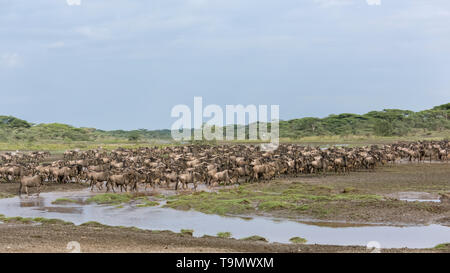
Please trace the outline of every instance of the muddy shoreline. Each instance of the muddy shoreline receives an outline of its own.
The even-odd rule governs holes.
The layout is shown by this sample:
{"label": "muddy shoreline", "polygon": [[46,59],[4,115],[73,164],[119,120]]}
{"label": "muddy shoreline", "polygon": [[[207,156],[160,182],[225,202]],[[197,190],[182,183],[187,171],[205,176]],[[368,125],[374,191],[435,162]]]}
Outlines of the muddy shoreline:
{"label": "muddy shoreline", "polygon": [[[172,252],[208,252],[231,253],[251,252],[256,253],[273,253],[278,252],[289,253],[371,253],[366,247],[356,246],[315,245],[303,244],[289,244],[271,243],[222,238],[207,236],[200,238],[193,237],[189,235],[165,231],[158,231],[140,230],[133,228],[112,227],[100,225],[77,226],[69,224],[47,224],[35,225],[19,223],[0,224],[0,252],[5,253],[23,252],[28,253],[37,252],[41,253],[68,252],[67,244],[74,241],[80,244],[81,252],[98,253],[108,253],[163,252],[167,253]],[[450,248],[447,246],[439,248],[417,249],[400,248],[396,249],[381,249],[381,253],[450,253]]]}

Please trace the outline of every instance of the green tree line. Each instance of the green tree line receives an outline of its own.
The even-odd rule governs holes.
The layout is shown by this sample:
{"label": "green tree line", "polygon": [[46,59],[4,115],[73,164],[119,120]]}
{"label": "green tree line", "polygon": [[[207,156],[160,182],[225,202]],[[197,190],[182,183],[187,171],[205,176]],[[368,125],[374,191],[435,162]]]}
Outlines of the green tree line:
{"label": "green tree line", "polygon": [[[320,118],[308,117],[284,121],[280,121],[280,137],[295,139],[310,136],[353,135],[405,136],[415,130],[434,131],[450,130],[450,102],[427,110],[416,112],[408,110],[392,109],[387,109],[380,111],[372,111],[362,115],[346,113]],[[12,116],[0,116],[0,142],[29,142],[45,140],[50,141],[100,141],[106,139],[111,139],[131,141],[142,141],[156,139],[171,139],[171,130],[151,130],[141,129],[129,131],[122,130],[106,131],[93,128],[79,128],[61,123],[41,124],[34,124]]]}

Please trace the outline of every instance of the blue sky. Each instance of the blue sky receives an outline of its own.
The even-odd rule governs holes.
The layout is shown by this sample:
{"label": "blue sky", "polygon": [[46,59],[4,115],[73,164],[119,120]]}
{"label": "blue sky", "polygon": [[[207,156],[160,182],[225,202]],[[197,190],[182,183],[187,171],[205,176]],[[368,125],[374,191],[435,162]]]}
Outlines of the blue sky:
{"label": "blue sky", "polygon": [[[309,116],[323,117],[333,113],[353,112],[364,113],[374,109],[395,108],[421,110],[450,101],[450,0],[381,0],[381,5],[368,5],[367,0],[132,0],[81,0],[80,5],[69,5],[67,0],[0,0],[0,114],[16,116],[34,122],[58,122],[104,129],[170,128],[175,119],[170,117],[171,108],[177,104],[193,105],[193,96],[203,96],[204,104],[280,104],[280,119],[287,119]],[[80,0],[69,0],[73,4]]]}

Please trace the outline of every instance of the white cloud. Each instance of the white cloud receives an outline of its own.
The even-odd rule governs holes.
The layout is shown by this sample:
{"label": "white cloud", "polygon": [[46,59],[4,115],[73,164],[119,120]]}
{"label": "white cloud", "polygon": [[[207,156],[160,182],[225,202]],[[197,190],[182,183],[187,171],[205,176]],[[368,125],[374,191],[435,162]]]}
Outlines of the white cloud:
{"label": "white cloud", "polygon": [[381,5],[381,0],[366,0],[368,5]]}
{"label": "white cloud", "polygon": [[353,0],[313,0],[322,7],[326,7],[339,6],[348,5],[353,3]]}
{"label": "white cloud", "polygon": [[0,58],[0,65],[8,67],[15,67],[19,66],[21,62],[20,60],[20,56],[16,53],[5,53],[7,54],[3,54]]}
{"label": "white cloud", "polygon": [[70,6],[80,6],[81,4],[81,0],[66,0],[67,4]]}
{"label": "white cloud", "polygon": [[381,0],[361,0],[355,1],[357,0],[315,0],[313,1],[317,3],[322,7],[326,7],[341,6],[353,4],[360,1],[367,1],[365,2],[369,5],[381,5]]}

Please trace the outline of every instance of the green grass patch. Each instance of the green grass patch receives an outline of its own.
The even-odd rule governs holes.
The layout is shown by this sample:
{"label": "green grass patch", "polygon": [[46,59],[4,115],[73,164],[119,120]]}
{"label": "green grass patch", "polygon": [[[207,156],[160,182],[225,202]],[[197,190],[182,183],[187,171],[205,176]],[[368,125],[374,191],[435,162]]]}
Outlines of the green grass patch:
{"label": "green grass patch", "polygon": [[294,204],[283,201],[267,201],[263,202],[258,205],[258,209],[266,211],[276,210],[283,209],[290,209],[294,206],[295,206]]}
{"label": "green grass patch", "polygon": [[18,222],[28,224],[33,222],[33,219],[31,218],[26,218],[18,216],[16,217],[5,217],[4,215],[0,215],[0,221],[4,222],[5,223]]}
{"label": "green grass patch", "polygon": [[204,193],[206,192],[189,195],[181,195],[170,198],[165,206],[166,207],[174,208],[178,209],[185,210],[193,209],[201,211],[205,213],[223,215],[229,213],[235,213],[235,214],[248,212],[253,209],[251,201],[244,198],[232,198],[232,196],[226,197],[227,193],[223,193],[219,196],[214,193]]}
{"label": "green grass patch", "polygon": [[304,238],[300,237],[294,237],[289,240],[291,243],[298,244],[304,244],[308,241]]}
{"label": "green grass patch", "polygon": [[119,205],[123,203],[126,203],[132,200],[132,194],[128,194],[128,193],[124,194],[110,193],[107,193],[103,194],[99,194],[89,198],[85,201],[88,203],[106,204],[111,205]]}
{"label": "green grass patch", "polygon": [[136,207],[145,207],[158,206],[159,204],[158,202],[149,200],[147,196],[143,196],[138,194],[128,193],[121,194],[117,193],[103,193],[105,194],[100,194],[93,196],[89,198],[84,202],[89,203],[95,203],[105,205],[109,205],[114,206],[119,209],[124,207],[123,204],[128,203],[132,201],[136,201],[137,203]]}
{"label": "green grass patch", "polygon": [[34,222],[38,222],[44,224],[54,224],[71,225],[75,225],[71,222],[68,222],[63,220],[57,219],[51,219],[40,217],[38,217],[33,219]]}
{"label": "green grass patch", "polygon": [[218,232],[217,235],[217,237],[224,238],[230,238],[232,236],[231,232]]}
{"label": "green grass patch", "polygon": [[143,197],[139,198],[139,201],[143,202],[141,203],[136,205],[136,207],[140,208],[151,207],[159,206],[159,203],[155,201],[148,200],[147,197],[145,197],[141,198]]}
{"label": "green grass patch", "polygon": [[186,235],[193,236],[194,230],[190,229],[181,229],[181,234]]}
{"label": "green grass patch", "polygon": [[246,184],[232,189],[222,189],[216,192],[198,192],[191,194],[183,194],[168,197],[165,207],[183,210],[188,210],[192,209],[210,214],[226,215],[249,214],[251,213],[280,211],[291,215],[305,214],[323,217],[339,210],[342,205],[349,202],[353,204],[361,204],[366,205],[374,202],[383,201],[383,197],[378,195],[358,193],[353,189],[349,188],[345,190],[329,186],[313,185],[299,182],[285,183],[274,181],[275,182],[265,183]]}
{"label": "green grass patch", "polygon": [[95,221],[91,221],[84,223],[79,226],[97,227],[108,227],[108,226]]}
{"label": "green grass patch", "polygon": [[142,231],[142,229],[135,227],[117,226],[119,227],[117,228],[124,229],[132,231]]}

